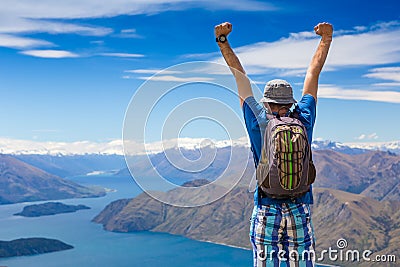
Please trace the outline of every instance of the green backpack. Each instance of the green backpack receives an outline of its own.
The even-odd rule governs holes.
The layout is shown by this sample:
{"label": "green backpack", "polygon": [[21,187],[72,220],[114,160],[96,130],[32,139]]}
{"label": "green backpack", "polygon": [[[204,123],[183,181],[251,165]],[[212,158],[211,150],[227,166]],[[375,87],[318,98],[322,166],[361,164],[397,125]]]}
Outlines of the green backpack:
{"label": "green backpack", "polygon": [[310,190],[310,185],[315,181],[316,171],[312,159],[311,147],[307,135],[306,129],[300,120],[293,116],[283,117],[267,114],[268,122],[264,136],[264,140],[261,152],[261,158],[256,170],[256,174],[259,190],[261,189],[261,193],[270,198],[281,199],[292,199],[300,197]]}

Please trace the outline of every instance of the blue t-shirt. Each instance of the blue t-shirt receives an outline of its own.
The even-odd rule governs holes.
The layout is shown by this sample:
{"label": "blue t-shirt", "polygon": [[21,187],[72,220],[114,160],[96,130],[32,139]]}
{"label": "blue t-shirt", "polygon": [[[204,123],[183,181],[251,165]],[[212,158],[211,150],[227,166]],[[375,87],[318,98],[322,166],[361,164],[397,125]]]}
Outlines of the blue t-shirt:
{"label": "blue t-shirt", "polygon": [[[264,106],[256,101],[252,95],[251,97],[246,98],[243,104],[243,113],[246,126],[249,137],[255,165],[257,167],[260,158],[263,138],[268,121],[266,115],[266,110]],[[303,123],[306,128],[309,142],[311,143],[314,124],[316,116],[316,102],[313,96],[306,94],[302,98],[297,104],[295,108],[296,111],[299,115],[299,120]],[[270,204],[276,204],[292,202],[292,200],[280,200],[264,197],[266,198],[260,198],[257,187],[254,196],[255,205],[261,204],[265,205]],[[309,191],[301,197],[295,199],[295,203],[313,204],[312,185]]]}

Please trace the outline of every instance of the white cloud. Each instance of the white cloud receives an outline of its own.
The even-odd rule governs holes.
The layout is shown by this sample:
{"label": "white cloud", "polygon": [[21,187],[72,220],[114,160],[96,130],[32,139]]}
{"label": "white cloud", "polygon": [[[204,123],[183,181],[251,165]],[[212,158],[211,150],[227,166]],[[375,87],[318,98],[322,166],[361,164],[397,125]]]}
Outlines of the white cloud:
{"label": "white cloud", "polygon": [[115,34],[112,36],[123,38],[143,38],[143,36],[139,35],[136,31],[136,29],[124,29],[119,32],[121,33]]}
{"label": "white cloud", "polygon": [[382,31],[378,30],[360,34],[339,36],[340,37],[335,38],[332,44],[332,52],[329,59],[329,65],[338,66],[367,65],[375,65],[395,63],[400,62],[400,47],[396,44],[400,43],[400,28]]}
{"label": "white cloud", "polygon": [[123,72],[128,73],[145,74],[155,74],[161,72],[165,75],[170,74],[174,74],[183,73],[180,71],[175,71],[159,69],[136,69],[132,70],[126,70]]}
{"label": "white cloud", "polygon": [[207,82],[215,80],[213,79],[215,78],[207,77],[181,77],[170,75],[156,75],[158,76],[140,77],[138,79],[155,81],[166,82]]}
{"label": "white cloud", "polygon": [[[180,74],[183,72],[181,71],[170,70],[156,69],[135,69],[133,70],[125,70],[124,73],[128,73],[128,75],[123,75],[122,78],[125,79],[138,79],[138,78],[135,74],[147,74],[159,76],[163,75]],[[138,77],[142,80],[147,80],[151,78],[151,76],[147,76],[149,77]],[[155,81],[158,79],[154,79]]]}
{"label": "white cloud", "polygon": [[0,34],[0,47],[4,47],[15,48],[19,49],[36,47],[43,46],[53,46],[55,45],[50,42],[49,42],[42,40],[23,37],[16,36],[5,34]]}
{"label": "white cloud", "polygon": [[360,136],[355,139],[361,140],[363,140],[367,137],[366,136],[365,134],[361,134]]}
{"label": "white cloud", "polygon": [[56,5],[53,0],[38,0],[34,1],[28,0],[19,0],[17,5],[14,0],[2,0],[2,14],[17,14],[21,17],[32,18],[51,18],[49,19],[60,18],[64,19],[73,18],[88,18],[111,17],[126,14],[152,14],[172,10],[183,10],[188,8],[197,7],[211,9],[240,10],[245,11],[264,11],[277,9],[273,5],[262,1],[248,0],[239,0],[227,2],[222,2],[210,0],[199,0],[195,1],[179,0],[116,0],[112,1],[100,0],[87,0],[83,1],[77,0],[69,0],[57,1]]}
{"label": "white cloud", "polygon": [[380,137],[376,134],[378,133],[373,133],[369,134],[362,134],[354,139],[361,140],[375,140],[379,138]]}
{"label": "white cloud", "polygon": [[105,42],[102,40],[97,40],[95,41],[90,41],[91,44],[102,45],[104,45]]}
{"label": "white cloud", "polygon": [[373,29],[388,29],[394,27],[400,26],[400,21],[387,21],[385,22],[380,22],[376,24],[371,27]]}
{"label": "white cloud", "polygon": [[[116,0],[112,1],[98,0],[66,0],[54,2],[54,0],[2,0],[0,12],[0,33],[13,35],[14,34],[43,32],[44,33],[57,34],[70,33],[82,35],[97,36],[104,36],[114,32],[110,28],[66,22],[65,20],[72,19],[80,19],[112,17],[122,15],[128,15],[151,14],[174,10],[184,10],[190,8],[199,8],[250,11],[261,11],[274,10],[277,8],[271,4],[262,1],[250,0],[240,0],[222,3],[217,1],[209,0],[199,0],[195,1],[179,0]],[[114,35],[115,37],[136,38],[142,38],[134,29],[125,29]],[[27,46],[15,45],[15,42],[10,43],[3,41],[2,46],[14,48],[26,47]],[[41,42],[37,41],[34,44],[38,46]]]}
{"label": "white cloud", "polygon": [[[391,22],[384,25],[375,26],[370,28],[365,32],[358,32],[367,28],[360,26],[345,33],[347,31],[335,31],[333,40],[326,64],[330,70],[334,70],[340,67],[357,66],[373,66],[385,64],[391,64],[400,62],[400,30],[399,23]],[[261,42],[235,48],[236,53],[242,62],[247,72],[251,74],[258,74],[272,69],[281,71],[285,76],[285,70],[290,70],[286,75],[298,75],[305,72],[311,60],[320,39],[313,32],[301,32],[299,33],[291,33],[288,38],[283,38],[274,42]],[[207,55],[218,62],[224,62],[219,54],[215,59],[215,53]],[[203,58],[207,56],[203,54]]]}
{"label": "white cloud", "polygon": [[370,73],[364,75],[364,77],[379,79],[397,82],[397,85],[400,81],[400,67],[385,67],[381,68],[375,68],[371,70],[370,69]]}
{"label": "white cloud", "polygon": [[123,53],[102,53],[99,55],[106,56],[115,57],[132,58],[144,57],[144,55],[142,54]]}
{"label": "white cloud", "polygon": [[[94,18],[111,17],[122,15],[152,14],[172,10],[183,10],[189,8],[195,7],[217,9],[224,9],[254,11],[274,10],[276,8],[270,4],[259,1],[249,0],[244,0],[220,3],[218,1],[204,0],[193,1],[181,0],[117,0],[113,1],[97,0],[67,0],[59,1],[55,4],[53,0],[18,0],[18,4],[13,0],[2,0],[0,14],[0,32],[5,33],[37,32],[58,33],[69,33],[73,32],[79,34],[99,36],[109,34],[112,30],[108,28],[82,25],[53,21],[59,19],[73,19]],[[125,35],[135,38],[139,36],[131,29],[121,30],[121,36]]]}
{"label": "white cloud", "polygon": [[25,50],[27,51],[22,51],[19,53],[26,55],[43,58],[70,58],[79,57],[79,55],[68,51],[60,50]]}
{"label": "white cloud", "polygon": [[378,87],[400,87],[400,82],[394,82],[390,83],[390,82],[388,83],[376,83],[372,84],[373,86]]}
{"label": "white cloud", "polygon": [[103,36],[108,34],[112,32],[112,29],[108,28],[100,27],[92,27],[69,23],[49,21],[45,20],[35,19],[30,19],[14,17],[6,16],[0,20],[0,33],[16,33],[20,34],[23,33],[44,32],[52,34],[71,33],[83,35],[98,36]]}
{"label": "white cloud", "polygon": [[393,103],[400,103],[400,92],[392,91],[373,91],[357,89],[345,89],[337,87],[330,85],[320,85],[318,92],[318,98],[328,98],[350,100],[360,100],[373,101]]}
{"label": "white cloud", "polygon": [[372,139],[377,139],[380,137],[375,133],[373,133],[367,136],[369,137],[367,138]]}

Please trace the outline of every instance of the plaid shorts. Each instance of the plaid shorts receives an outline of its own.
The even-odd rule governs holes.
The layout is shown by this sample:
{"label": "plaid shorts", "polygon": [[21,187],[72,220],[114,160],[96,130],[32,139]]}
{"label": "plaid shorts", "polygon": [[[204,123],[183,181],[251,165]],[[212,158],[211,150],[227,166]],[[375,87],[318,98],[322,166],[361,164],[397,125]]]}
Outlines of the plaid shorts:
{"label": "plaid shorts", "polygon": [[250,239],[253,249],[254,267],[282,266],[294,266],[303,267],[314,266],[315,260],[315,243],[313,227],[312,225],[310,208],[309,204],[288,204],[273,204],[269,205],[255,206],[250,221]]}

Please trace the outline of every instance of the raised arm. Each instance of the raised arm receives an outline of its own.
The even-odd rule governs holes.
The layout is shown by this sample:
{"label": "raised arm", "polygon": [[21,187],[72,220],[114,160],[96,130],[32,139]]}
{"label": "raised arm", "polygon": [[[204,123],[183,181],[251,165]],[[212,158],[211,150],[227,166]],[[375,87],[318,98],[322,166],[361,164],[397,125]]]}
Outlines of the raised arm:
{"label": "raised arm", "polygon": [[324,22],[325,23],[320,23],[316,26],[314,28],[316,34],[322,37],[316,51],[308,68],[304,82],[303,95],[308,94],[312,95],[317,101],[318,82],[320,74],[326,60],[332,39],[333,28],[331,24]]}
{"label": "raised arm", "polygon": [[226,22],[215,26],[215,34],[218,45],[223,56],[227,64],[230,68],[235,78],[238,89],[241,107],[243,105],[243,101],[248,97],[253,95],[251,87],[250,82],[237,56],[232,49],[228,41],[227,37],[232,30],[232,24]]}

